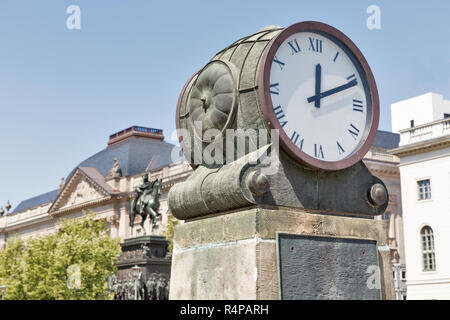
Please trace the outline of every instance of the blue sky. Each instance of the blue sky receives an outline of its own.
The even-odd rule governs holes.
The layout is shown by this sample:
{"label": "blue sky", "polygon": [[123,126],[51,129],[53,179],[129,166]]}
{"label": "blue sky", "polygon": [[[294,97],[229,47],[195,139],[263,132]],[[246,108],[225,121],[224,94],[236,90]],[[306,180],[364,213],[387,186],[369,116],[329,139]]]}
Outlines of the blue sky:
{"label": "blue sky", "polygon": [[[66,176],[80,162],[105,147],[110,134],[133,125],[162,128],[168,141],[175,127],[175,109],[178,96],[186,80],[212,58],[214,54],[241,37],[254,33],[264,26],[273,24],[285,27],[300,21],[313,20],[324,22],[338,28],[353,40],[367,59],[377,82],[381,105],[380,130],[390,130],[390,104],[411,97],[431,91],[442,94],[450,100],[450,18],[450,2],[445,0],[412,1],[340,0],[290,1],[240,0],[216,1],[70,0],[37,1],[1,0],[0,8],[0,207],[10,200],[14,208],[22,200],[57,188],[61,178]],[[67,7],[74,4],[81,8],[81,30],[70,30],[66,28]],[[367,7],[374,4],[381,8],[381,30],[370,30],[366,27]]]}

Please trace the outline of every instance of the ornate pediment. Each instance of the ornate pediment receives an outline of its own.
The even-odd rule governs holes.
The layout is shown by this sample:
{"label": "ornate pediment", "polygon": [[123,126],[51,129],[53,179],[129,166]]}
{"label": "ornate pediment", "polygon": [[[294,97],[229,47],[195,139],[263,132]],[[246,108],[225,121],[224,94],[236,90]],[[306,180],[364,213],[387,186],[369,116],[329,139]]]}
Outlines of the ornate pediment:
{"label": "ornate pediment", "polygon": [[104,177],[94,168],[78,168],[73,175],[60,191],[50,210],[51,213],[56,213],[82,207],[109,199],[111,198],[111,191],[108,186],[104,183]]}
{"label": "ornate pediment", "polygon": [[76,205],[86,202],[99,199],[105,196],[99,192],[87,179],[81,179],[75,188],[65,200],[60,208],[62,209]]}

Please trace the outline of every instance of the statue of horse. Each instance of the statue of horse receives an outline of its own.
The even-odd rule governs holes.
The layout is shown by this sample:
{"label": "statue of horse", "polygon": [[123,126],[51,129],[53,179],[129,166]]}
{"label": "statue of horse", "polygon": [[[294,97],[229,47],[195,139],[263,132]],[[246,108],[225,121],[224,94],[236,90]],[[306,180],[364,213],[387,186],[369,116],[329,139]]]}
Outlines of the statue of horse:
{"label": "statue of horse", "polygon": [[152,220],[152,227],[156,227],[156,218],[161,215],[158,211],[160,205],[159,200],[159,196],[161,195],[162,181],[161,179],[156,179],[158,180],[152,182],[148,182],[148,175],[144,175],[144,180],[142,184],[136,188],[136,197],[132,201],[130,207],[130,227],[133,228],[134,224],[135,215],[137,214],[141,215],[142,219],[140,224],[145,234],[144,223],[148,215]]}

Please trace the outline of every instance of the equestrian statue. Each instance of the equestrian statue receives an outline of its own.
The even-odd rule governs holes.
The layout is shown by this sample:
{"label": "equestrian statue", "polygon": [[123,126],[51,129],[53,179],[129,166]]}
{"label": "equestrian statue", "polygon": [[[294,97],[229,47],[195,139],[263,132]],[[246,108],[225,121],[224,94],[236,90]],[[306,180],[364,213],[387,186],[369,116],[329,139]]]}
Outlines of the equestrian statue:
{"label": "equestrian statue", "polygon": [[130,227],[133,228],[136,214],[140,214],[142,218],[140,224],[145,235],[144,223],[148,215],[152,221],[152,227],[154,228],[156,225],[156,218],[161,215],[158,211],[160,203],[159,202],[159,196],[161,195],[162,181],[161,179],[158,179],[151,181],[148,180],[148,173],[144,173],[142,176],[143,180],[141,184],[136,187],[135,196],[132,200],[130,206]]}

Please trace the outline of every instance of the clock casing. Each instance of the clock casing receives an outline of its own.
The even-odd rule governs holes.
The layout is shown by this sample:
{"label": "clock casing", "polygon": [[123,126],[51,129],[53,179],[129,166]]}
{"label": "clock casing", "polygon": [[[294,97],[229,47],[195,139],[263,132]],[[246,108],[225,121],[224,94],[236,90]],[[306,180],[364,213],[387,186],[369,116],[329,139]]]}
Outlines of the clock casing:
{"label": "clock casing", "polygon": [[280,145],[295,160],[314,169],[331,170],[340,170],[351,166],[362,159],[372,144],[378,128],[379,116],[379,99],[375,81],[367,61],[353,42],[340,31],[324,23],[308,21],[295,24],[285,29],[272,39],[263,53],[258,72],[258,91],[261,108],[270,128],[279,129]]}

